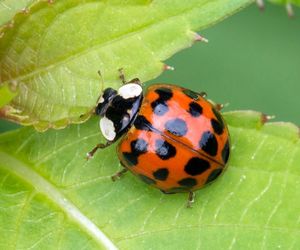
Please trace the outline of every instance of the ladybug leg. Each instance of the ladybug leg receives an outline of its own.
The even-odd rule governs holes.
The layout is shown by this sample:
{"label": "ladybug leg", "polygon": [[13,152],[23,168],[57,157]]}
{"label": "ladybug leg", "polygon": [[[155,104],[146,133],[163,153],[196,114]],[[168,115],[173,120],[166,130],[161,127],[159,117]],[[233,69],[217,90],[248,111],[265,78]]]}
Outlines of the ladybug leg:
{"label": "ladybug leg", "polygon": [[219,111],[223,109],[225,107],[229,106],[229,103],[221,104],[217,103],[216,105],[215,103],[215,108]]}
{"label": "ladybug leg", "polygon": [[137,84],[141,86],[141,82],[140,82],[139,78],[135,78],[126,83],[133,83]]}
{"label": "ladybug leg", "polygon": [[213,102],[213,101],[208,99],[207,101],[212,104],[217,111],[221,111],[223,108],[228,106],[230,104],[228,103],[222,104]]}
{"label": "ladybug leg", "polygon": [[130,83],[134,83],[140,85],[141,85],[141,83],[139,79],[137,78],[135,78],[127,82],[125,78],[125,75],[123,71],[123,68],[120,68],[119,71],[119,77],[121,80],[123,84],[124,85]]}
{"label": "ladybug leg", "polygon": [[[97,71],[99,72],[97,72],[100,78],[101,82],[101,93],[98,98],[96,102],[96,104],[97,104],[99,103],[100,99],[101,98],[103,93],[104,83],[102,75],[100,70]],[[94,115],[96,114],[96,109],[97,105],[96,106],[95,107],[91,109],[88,113],[82,114],[81,113],[80,118],[82,118],[86,116],[87,114]]]}
{"label": "ladybug leg", "polygon": [[200,96],[204,98],[207,97],[207,93],[202,91],[203,92],[198,93]]}
{"label": "ladybug leg", "polygon": [[86,157],[87,159],[88,160],[92,158],[98,149],[103,149],[109,146],[113,143],[112,141],[108,141],[105,143],[98,144],[89,152],[88,152]]}
{"label": "ladybug leg", "polygon": [[123,84],[123,85],[127,84],[127,82],[125,78],[124,71],[123,73],[123,68],[121,68],[117,71],[119,71],[119,77],[121,80]]}
{"label": "ladybug leg", "polygon": [[215,108],[219,111],[223,109],[224,107],[224,105],[222,104],[217,103],[216,105],[215,103]]}
{"label": "ladybug leg", "polygon": [[101,97],[102,97],[104,86],[104,82],[102,74],[100,70],[97,71],[99,72],[97,72],[100,78],[101,88],[101,93],[99,97],[98,98],[96,103],[98,104]]}
{"label": "ladybug leg", "polygon": [[121,176],[122,176],[129,170],[125,168],[123,168],[123,169],[119,171],[113,175],[111,177],[112,181],[115,181],[121,178]]}
{"label": "ladybug leg", "polygon": [[192,207],[192,205],[194,202],[195,197],[195,193],[191,191],[189,191],[187,205],[188,208]]}

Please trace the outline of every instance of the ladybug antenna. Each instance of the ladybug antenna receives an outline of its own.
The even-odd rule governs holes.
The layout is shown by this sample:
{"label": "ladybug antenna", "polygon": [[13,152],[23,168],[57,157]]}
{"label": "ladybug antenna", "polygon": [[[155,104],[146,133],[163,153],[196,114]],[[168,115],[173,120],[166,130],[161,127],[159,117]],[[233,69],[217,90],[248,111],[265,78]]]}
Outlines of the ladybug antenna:
{"label": "ladybug antenna", "polygon": [[101,94],[103,92],[104,84],[103,76],[102,75],[100,70],[98,70],[98,74],[100,78],[100,82],[101,86],[100,88]]}
{"label": "ladybug antenna", "polygon": [[[104,87],[104,82],[103,77],[100,70],[98,70],[98,74],[100,77],[100,86],[101,84],[100,89],[100,93],[101,93],[98,98],[96,103],[98,104],[99,103],[101,98],[102,98],[103,93],[104,89],[103,91]],[[95,110],[94,111],[95,113]]]}

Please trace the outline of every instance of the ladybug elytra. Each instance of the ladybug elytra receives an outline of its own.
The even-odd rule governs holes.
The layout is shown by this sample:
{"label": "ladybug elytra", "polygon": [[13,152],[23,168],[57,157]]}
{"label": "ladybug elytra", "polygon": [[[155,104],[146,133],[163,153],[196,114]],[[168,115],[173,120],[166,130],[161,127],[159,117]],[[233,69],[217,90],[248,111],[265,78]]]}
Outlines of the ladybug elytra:
{"label": "ladybug elytra", "polygon": [[114,181],[128,170],[145,182],[159,189],[166,194],[189,192],[188,207],[194,200],[194,191],[214,181],[224,170],[229,157],[230,150],[228,129],[219,111],[218,106],[205,99],[205,93],[198,93],[178,86],[167,84],[156,84],[149,87],[144,95],[139,78],[126,82],[121,69],[120,76],[124,84],[117,90],[110,88],[105,89],[95,109],[95,113],[100,116],[100,129],[107,142],[103,144],[99,144],[88,154],[88,158],[92,157],[97,149],[106,147],[121,138],[118,147],[118,156],[123,169],[111,177]]}

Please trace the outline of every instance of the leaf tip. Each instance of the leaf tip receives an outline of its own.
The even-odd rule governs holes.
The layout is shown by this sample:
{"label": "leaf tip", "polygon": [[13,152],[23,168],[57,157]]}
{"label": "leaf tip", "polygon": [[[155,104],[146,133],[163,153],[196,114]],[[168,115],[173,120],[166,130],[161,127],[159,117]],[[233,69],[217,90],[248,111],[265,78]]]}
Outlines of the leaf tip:
{"label": "leaf tip", "polygon": [[18,90],[18,82],[15,80],[11,80],[13,81],[10,81],[8,85],[10,90],[10,91],[16,93]]}
{"label": "leaf tip", "polygon": [[270,120],[275,118],[275,116],[273,115],[269,115],[262,113],[261,114],[261,123],[264,124],[268,122]]}
{"label": "leaf tip", "polygon": [[13,28],[14,26],[14,20],[11,20],[11,21],[7,23],[6,27],[9,28]]}
{"label": "leaf tip", "polygon": [[197,42],[203,42],[207,43],[210,41],[208,39],[204,37],[197,33],[195,33],[194,37],[194,41]]}
{"label": "leaf tip", "polygon": [[25,7],[26,8],[21,9],[20,13],[26,15],[30,13],[29,9]]}
{"label": "leaf tip", "polygon": [[263,0],[256,0],[256,3],[258,7],[260,10],[260,11],[264,11],[265,9],[265,5]]}
{"label": "leaf tip", "polygon": [[169,71],[173,71],[176,69],[174,67],[166,64],[163,65],[163,69],[164,71],[171,70]]}
{"label": "leaf tip", "polygon": [[289,2],[286,4],[286,10],[289,18],[293,18],[294,16],[294,12],[292,4]]}

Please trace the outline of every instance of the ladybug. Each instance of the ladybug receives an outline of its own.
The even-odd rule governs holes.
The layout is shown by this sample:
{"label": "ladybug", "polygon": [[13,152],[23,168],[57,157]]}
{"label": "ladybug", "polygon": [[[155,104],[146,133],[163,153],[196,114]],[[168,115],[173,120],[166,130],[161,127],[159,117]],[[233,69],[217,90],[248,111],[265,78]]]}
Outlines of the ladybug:
{"label": "ladybug", "polygon": [[144,95],[141,83],[137,77],[127,83],[121,68],[120,75],[123,85],[117,90],[110,88],[105,89],[98,102],[94,112],[100,116],[100,129],[107,142],[103,144],[99,144],[87,154],[89,160],[99,148],[105,148],[121,138],[117,148],[118,156],[123,169],[111,177],[114,181],[129,170],[143,181],[167,194],[183,192],[188,192],[188,207],[194,200],[194,191],[201,188],[215,180],[224,170],[230,154],[229,135],[228,129],[219,111],[221,105],[216,105],[205,99],[205,92],[198,93],[182,87],[168,84],[155,84],[150,86]]}

